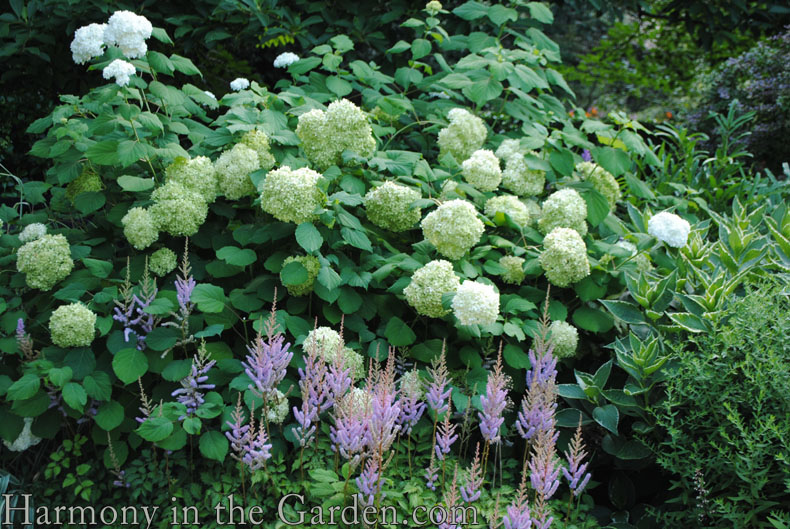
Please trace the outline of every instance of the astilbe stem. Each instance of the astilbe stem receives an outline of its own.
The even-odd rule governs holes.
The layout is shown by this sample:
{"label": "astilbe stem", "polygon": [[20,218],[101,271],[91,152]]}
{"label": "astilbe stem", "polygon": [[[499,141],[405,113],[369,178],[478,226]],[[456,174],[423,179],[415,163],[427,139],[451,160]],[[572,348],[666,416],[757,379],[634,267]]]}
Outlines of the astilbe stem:
{"label": "astilbe stem", "polygon": [[433,491],[436,491],[436,482],[438,479],[438,469],[435,464],[435,460],[436,461],[434,452],[432,451],[429,465],[425,472],[424,476],[426,480],[426,487]]}

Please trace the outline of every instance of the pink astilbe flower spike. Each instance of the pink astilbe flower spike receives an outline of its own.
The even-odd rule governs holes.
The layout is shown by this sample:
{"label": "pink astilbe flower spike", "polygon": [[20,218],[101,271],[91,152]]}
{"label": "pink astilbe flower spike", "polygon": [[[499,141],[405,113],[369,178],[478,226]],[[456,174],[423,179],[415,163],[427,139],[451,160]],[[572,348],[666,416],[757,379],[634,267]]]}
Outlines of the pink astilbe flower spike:
{"label": "pink astilbe flower spike", "polygon": [[528,502],[528,498],[526,482],[526,472],[523,472],[521,481],[516,498],[506,509],[506,513],[502,520],[504,529],[530,529],[533,522]]}
{"label": "pink astilbe flower spike", "polygon": [[368,424],[368,445],[374,456],[381,458],[390,448],[395,440],[400,429],[398,422],[400,414],[400,404],[397,400],[397,392],[395,384],[395,374],[394,349],[390,350],[385,370],[380,370],[376,376],[372,391],[371,406],[372,410]]}
{"label": "pink astilbe flower spike", "polygon": [[562,472],[564,476],[568,481],[571,492],[574,497],[579,496],[586,486],[591,476],[590,472],[585,474],[588,464],[587,462],[582,463],[587,455],[582,437],[581,422],[581,418],[570,446],[570,450],[566,451],[565,454],[568,464],[568,468],[563,468]]}
{"label": "pink astilbe flower spike", "polygon": [[500,440],[500,436],[499,431],[504,419],[502,415],[506,405],[507,395],[507,377],[502,370],[502,347],[500,343],[500,348],[496,364],[493,371],[489,376],[487,381],[485,394],[481,396],[482,411],[477,413],[480,419],[480,428],[482,436],[488,442],[497,444]]}
{"label": "pink astilbe flower spike", "polygon": [[451,388],[447,388],[449,378],[445,358],[445,349],[443,344],[442,351],[438,361],[434,362],[428,370],[431,377],[431,381],[427,388],[426,398],[428,405],[438,416],[442,414],[446,411],[451,391]]}
{"label": "pink astilbe flower spike", "polygon": [[453,477],[449,487],[444,494],[445,514],[447,519],[438,524],[438,529],[457,529],[461,527],[460,522],[462,522],[461,518],[463,511],[455,507],[459,504],[458,483],[458,468],[456,464]]}
{"label": "pink astilbe flower spike", "polygon": [[372,410],[369,400],[365,398],[357,398],[351,393],[340,399],[333,408],[334,423],[330,428],[330,438],[332,442],[332,450],[348,461],[353,470],[358,465],[367,446],[368,431],[368,424]]}

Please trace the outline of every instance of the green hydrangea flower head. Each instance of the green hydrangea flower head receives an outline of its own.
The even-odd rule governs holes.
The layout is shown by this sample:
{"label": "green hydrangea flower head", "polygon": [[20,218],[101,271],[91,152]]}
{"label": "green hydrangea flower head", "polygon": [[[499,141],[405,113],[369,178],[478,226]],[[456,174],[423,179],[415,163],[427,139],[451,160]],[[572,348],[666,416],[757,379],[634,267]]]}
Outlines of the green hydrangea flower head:
{"label": "green hydrangea flower head", "polygon": [[303,353],[308,354],[314,347],[320,356],[327,362],[331,363],[338,351],[342,351],[345,346],[344,342],[340,334],[329,327],[322,326],[314,329],[309,332],[302,345]]}
{"label": "green hydrangea flower head", "polygon": [[499,263],[504,269],[502,276],[503,281],[506,283],[517,285],[522,283],[525,278],[525,274],[523,267],[525,259],[520,257],[507,255],[500,258]]}
{"label": "green hydrangea flower head", "polygon": [[280,390],[275,389],[274,391],[267,396],[267,421],[271,424],[282,424],[288,416],[289,412],[288,399]]}
{"label": "green hydrangea flower head", "polygon": [[269,139],[266,133],[260,130],[256,129],[245,133],[240,142],[254,150],[258,155],[260,168],[267,171],[273,168],[276,162],[274,157],[271,153]]}
{"label": "green hydrangea flower head", "polygon": [[565,287],[582,279],[590,274],[590,265],[587,256],[587,249],[583,240],[576,230],[559,227],[551,231],[543,240],[544,249],[539,258],[540,263],[550,283],[560,287]]}
{"label": "green hydrangea flower head", "polygon": [[573,189],[561,189],[548,197],[542,206],[542,212],[538,222],[538,226],[541,232],[546,234],[558,227],[570,228],[575,230],[582,236],[586,235],[588,229],[586,221],[587,213],[586,203],[579,193]]}
{"label": "green hydrangea flower head", "polygon": [[461,196],[457,190],[458,182],[451,179],[447,179],[442,185],[439,200],[446,201],[459,198]]}
{"label": "green hydrangea flower head", "polygon": [[510,195],[502,195],[488,199],[485,204],[484,212],[488,217],[493,219],[497,212],[501,212],[508,215],[518,224],[522,226],[529,226],[530,220],[529,212],[526,205],[519,200],[516,196]]}
{"label": "green hydrangea flower head", "polygon": [[401,395],[412,395],[418,399],[422,399],[424,395],[424,385],[419,374],[419,372],[416,368],[405,372],[400,379],[400,391]]}
{"label": "green hydrangea flower head", "polygon": [[200,156],[189,159],[182,157],[177,157],[166,169],[166,181],[175,181],[188,189],[199,193],[207,203],[212,203],[216,198],[219,191],[217,171],[209,158],[204,156]]}
{"label": "green hydrangea flower head", "polygon": [[569,358],[575,356],[579,340],[578,331],[573,325],[563,321],[553,321],[549,327],[549,343],[554,345],[553,353],[556,358]]}
{"label": "green hydrangea flower head", "polygon": [[422,220],[421,225],[425,237],[437,250],[442,255],[453,260],[459,259],[479,241],[484,231],[484,224],[478,217],[477,212],[473,204],[464,200],[456,199],[442,204],[435,210],[430,213]]}
{"label": "green hydrangea flower head", "polygon": [[504,139],[501,143],[495,152],[496,156],[501,160],[505,162],[513,156],[521,154],[522,152],[520,140],[516,139]]}
{"label": "green hydrangea flower head", "polygon": [[158,239],[159,231],[153,216],[149,210],[141,207],[135,207],[130,209],[122,219],[121,222],[124,228],[124,234],[131,245],[138,250],[143,250],[152,244]]}
{"label": "green hydrangea flower head", "polygon": [[71,303],[57,308],[52,314],[49,322],[49,326],[52,342],[59,347],[80,347],[90,345],[94,338],[97,315],[81,303]]}
{"label": "green hydrangea flower head", "polygon": [[589,181],[597,191],[606,198],[609,205],[610,210],[614,210],[618,201],[622,198],[622,196],[619,184],[613,175],[597,164],[584,161],[576,165],[575,170],[575,175],[582,180]]}
{"label": "green hydrangea flower head", "polygon": [[365,196],[364,201],[367,216],[369,220],[378,226],[394,232],[401,232],[411,229],[420,221],[421,213],[419,208],[410,209],[410,205],[415,201],[421,198],[420,192],[412,188],[389,181],[369,190]]}
{"label": "green hydrangea flower head", "polygon": [[542,209],[540,205],[536,200],[527,198],[528,199],[521,199],[522,203],[524,204],[528,211],[530,218],[529,224],[533,225],[537,224],[538,219],[542,216]]}
{"label": "green hydrangea flower head", "polygon": [[256,191],[249,174],[261,168],[259,154],[247,145],[239,142],[230,149],[223,152],[214,164],[217,174],[219,190],[228,200],[237,200],[245,196],[254,195]]}
{"label": "green hydrangea flower head", "polygon": [[462,325],[489,325],[495,323],[499,313],[500,296],[498,292],[491,285],[475,281],[465,280],[457,290],[452,302],[453,313]]}
{"label": "green hydrangea flower head", "polygon": [[39,223],[31,223],[26,226],[18,235],[20,242],[25,243],[38,239],[42,237],[47,234],[47,228],[45,224]]}
{"label": "green hydrangea flower head", "polygon": [[449,123],[447,127],[440,130],[437,141],[440,148],[440,156],[451,154],[457,162],[462,163],[483,146],[487,135],[487,130],[482,119],[461,108],[456,108],[449,111],[448,115]]}
{"label": "green hydrangea flower head", "polygon": [[205,221],[208,213],[208,205],[200,194],[187,188],[174,181],[170,181],[153,191],[151,199],[155,202],[149,209],[151,215],[158,229],[169,233],[174,236],[189,236],[194,235]]}
{"label": "green hydrangea flower head", "polygon": [[[315,256],[288,256],[283,262],[283,267],[293,262],[298,262],[307,270],[308,278],[302,283],[294,285],[286,285],[289,294],[293,296],[303,296],[308,294],[313,291],[314,283],[317,277],[321,267],[320,262]],[[282,281],[282,272],[281,279]]]}
{"label": "green hydrangea flower head", "polygon": [[[507,158],[505,162],[505,167],[502,173],[502,186],[516,195],[521,196],[533,196],[542,193],[545,185],[545,171],[533,169],[528,166],[526,159],[523,154],[517,153]],[[533,151],[529,151],[529,154],[538,155]]]}
{"label": "green hydrangea flower head", "polygon": [[442,295],[446,293],[455,293],[460,285],[459,277],[454,273],[452,264],[445,260],[433,260],[415,271],[412,276],[411,281],[405,288],[403,292],[408,303],[421,315],[436,318],[442,317],[450,312],[442,307]]}
{"label": "green hydrangea flower head", "polygon": [[431,16],[435,16],[442,11],[443,7],[441,3],[437,0],[430,0],[425,7],[425,11]]}
{"label": "green hydrangea flower head", "polygon": [[177,266],[178,258],[174,252],[167,248],[161,248],[151,254],[148,264],[150,271],[161,278],[172,272]]}
{"label": "green hydrangea flower head", "polygon": [[471,185],[477,189],[484,192],[494,191],[499,185],[502,179],[502,172],[499,165],[499,161],[492,151],[484,149],[480,149],[473,152],[471,156],[462,163],[462,173],[466,181]]}
{"label": "green hydrangea flower head", "polygon": [[26,274],[26,281],[29,287],[46,291],[51,289],[54,285],[69,275],[74,266],[68,241],[63,235],[53,235],[47,234],[35,240],[26,243],[17,251],[17,271]]}
{"label": "green hydrangea flower head", "polygon": [[343,151],[350,150],[364,157],[368,157],[374,153],[376,145],[368,118],[364,111],[348,100],[342,99],[330,104],[326,111],[314,109],[299,116],[296,133],[301,140],[303,149],[308,159],[323,170],[332,165],[341,165]]}
{"label": "green hydrangea flower head", "polygon": [[324,196],[318,185],[321,174],[308,168],[292,169],[288,166],[283,166],[275,170],[269,172],[262,186],[261,201],[261,206],[263,210],[283,222],[293,222],[298,224],[315,220],[318,216],[313,212],[324,204]]}
{"label": "green hydrangea flower head", "polygon": [[85,166],[78,177],[73,180],[67,185],[65,194],[68,200],[73,204],[76,197],[85,192],[94,192],[101,191],[104,187],[103,183],[98,173],[91,166]]}
{"label": "green hydrangea flower head", "polygon": [[365,360],[363,356],[349,347],[344,347],[340,352],[343,358],[343,364],[346,369],[350,369],[352,381],[364,378],[365,374]]}

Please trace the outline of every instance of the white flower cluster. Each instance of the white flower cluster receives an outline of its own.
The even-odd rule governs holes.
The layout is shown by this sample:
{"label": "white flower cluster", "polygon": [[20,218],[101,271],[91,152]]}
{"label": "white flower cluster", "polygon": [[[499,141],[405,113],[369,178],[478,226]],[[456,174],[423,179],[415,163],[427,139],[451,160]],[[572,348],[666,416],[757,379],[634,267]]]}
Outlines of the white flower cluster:
{"label": "white flower cluster", "polygon": [[198,192],[208,204],[214,202],[218,193],[217,174],[213,164],[209,158],[204,156],[196,156],[198,157],[187,159],[182,157],[178,157],[165,169],[167,181],[174,181],[193,191]]}
{"label": "white flower cluster", "polygon": [[250,85],[250,81],[245,78],[237,78],[230,82],[230,88],[234,91],[239,91],[247,89]]}
{"label": "white flower cluster", "polygon": [[501,142],[495,153],[497,157],[504,161],[506,161],[513,156],[521,153],[521,148],[520,141],[516,139],[506,139]]}
{"label": "white flower cluster", "polygon": [[299,116],[296,133],[302,142],[302,146],[308,159],[323,170],[334,164],[341,164],[343,151],[350,150],[364,157],[372,156],[376,145],[368,118],[364,111],[349,100],[341,99],[330,104],[325,111],[318,109],[311,110]]}
{"label": "white flower cluster", "polygon": [[487,130],[482,119],[461,108],[454,108],[448,114],[449,126],[439,131],[437,142],[440,148],[440,155],[450,154],[460,163],[470,157],[472,153],[481,148],[487,135]]}
{"label": "white flower cluster", "polygon": [[[502,173],[502,183],[503,187],[520,196],[531,196],[540,194],[543,191],[545,183],[545,171],[532,169],[528,165],[525,157],[521,153],[517,153],[506,159],[505,168]],[[537,154],[531,151],[529,154]]]}
{"label": "white flower cluster", "polygon": [[120,59],[116,59],[103,69],[102,75],[104,79],[108,80],[114,78],[117,85],[122,87],[128,85],[130,81],[130,77],[135,74],[136,68],[130,63]]}
{"label": "white flower cluster", "polygon": [[587,249],[583,240],[576,230],[559,227],[552,230],[543,240],[544,249],[538,258],[549,282],[560,287],[566,287],[571,284],[579,281],[590,274],[590,265],[587,255]]}
{"label": "white flower cluster", "polygon": [[302,345],[303,352],[307,354],[315,349],[319,356],[329,362],[340,351],[344,348],[345,344],[340,334],[329,327],[324,326],[315,328],[309,332]]}
{"label": "white flower cluster", "polygon": [[404,294],[408,303],[420,314],[431,317],[438,318],[450,312],[444,309],[442,303],[443,294],[456,292],[460,284],[460,280],[454,273],[452,264],[445,260],[433,260],[414,272],[410,283],[404,290]]}
{"label": "white flower cluster", "polygon": [[576,165],[574,175],[585,181],[592,183],[593,187],[606,198],[609,205],[610,210],[614,209],[617,203],[621,198],[621,191],[618,183],[614,176],[599,165],[592,162],[581,162]]}
{"label": "white flower cluster", "polygon": [[364,197],[364,202],[367,216],[369,220],[378,226],[396,232],[401,232],[411,229],[421,218],[420,207],[410,208],[411,204],[421,198],[420,192],[409,187],[388,181],[381,185],[370,189]]}
{"label": "white flower cluster", "polygon": [[582,236],[586,235],[588,230],[586,221],[587,213],[586,203],[579,193],[572,189],[562,189],[549,196],[543,204],[541,216],[538,222],[538,226],[541,232],[546,234],[558,227],[574,229]]}
{"label": "white flower cluster", "polygon": [[504,271],[501,276],[504,282],[517,285],[523,282],[525,278],[525,274],[523,267],[525,259],[521,257],[507,255],[500,258],[499,264],[503,267]]}
{"label": "white flower cluster", "polygon": [[103,54],[105,45],[104,34],[108,24],[98,24],[94,23],[79,28],[75,31],[74,38],[70,46],[73,59],[76,64],[84,64],[92,58]]}
{"label": "white flower cluster", "polygon": [[530,218],[529,212],[526,205],[513,195],[501,195],[487,199],[484,211],[488,217],[493,219],[497,212],[501,212],[510,216],[514,222],[522,226],[529,226]]}
{"label": "white flower cluster", "polygon": [[286,68],[292,64],[300,60],[300,57],[294,53],[290,52],[284,52],[277,56],[272,65],[276,68]]}
{"label": "white flower cluster", "polygon": [[253,195],[256,190],[250,178],[250,173],[260,168],[260,159],[258,153],[252,148],[242,143],[237,143],[231,149],[224,151],[214,163],[214,167],[216,171],[219,188],[223,195],[230,200],[237,200],[244,196]]}
{"label": "white flower cluster", "polygon": [[31,427],[34,419],[31,417],[25,417],[23,429],[13,443],[3,440],[5,447],[11,451],[20,452],[25,450],[40,443],[43,440],[32,433]]}
{"label": "white flower cluster", "polygon": [[25,243],[38,239],[42,237],[47,234],[47,229],[45,225],[41,223],[31,223],[24,228],[20,233],[18,237],[19,237],[20,242]]}
{"label": "white flower cluster", "polygon": [[665,211],[663,211],[651,217],[648,222],[648,233],[672,247],[676,248],[680,248],[686,245],[691,230],[691,226],[686,220],[675,214]]}
{"label": "white flower cluster", "polygon": [[287,417],[289,412],[288,399],[280,390],[275,389],[274,391],[267,396],[267,422],[274,424],[282,424]]}
{"label": "white flower cluster", "polygon": [[153,29],[152,25],[146,17],[138,15],[129,11],[117,11],[109,18],[104,34],[104,40],[107,45],[114,45],[119,48],[124,56],[131,59],[143,56],[147,51],[146,39],[151,37]]}
{"label": "white flower cluster", "polygon": [[462,325],[489,325],[495,323],[499,313],[500,296],[493,286],[475,281],[466,280],[458,288],[452,302],[453,313]]}
{"label": "white flower cluster", "polygon": [[425,237],[437,250],[441,254],[450,259],[455,260],[459,259],[478,242],[484,231],[484,224],[478,217],[474,205],[461,199],[456,199],[442,204],[435,210],[430,213],[422,220],[421,225]]}
{"label": "white flower cluster", "polygon": [[502,179],[502,173],[499,165],[499,161],[493,152],[489,150],[482,149],[474,151],[471,156],[462,163],[462,173],[466,181],[478,190],[485,192],[494,191],[499,185]]}
{"label": "white flower cluster", "polygon": [[293,222],[297,224],[314,220],[316,216],[314,212],[317,208],[323,205],[324,195],[317,185],[322,175],[308,168],[301,168],[293,170],[288,166],[283,166],[275,170],[270,171],[263,183],[261,195],[261,206],[263,210],[283,222]]}
{"label": "white flower cluster", "polygon": [[555,357],[560,358],[573,357],[576,352],[578,344],[578,330],[572,325],[566,322],[557,320],[553,322],[549,327],[549,340],[551,345],[553,345],[553,353]]}

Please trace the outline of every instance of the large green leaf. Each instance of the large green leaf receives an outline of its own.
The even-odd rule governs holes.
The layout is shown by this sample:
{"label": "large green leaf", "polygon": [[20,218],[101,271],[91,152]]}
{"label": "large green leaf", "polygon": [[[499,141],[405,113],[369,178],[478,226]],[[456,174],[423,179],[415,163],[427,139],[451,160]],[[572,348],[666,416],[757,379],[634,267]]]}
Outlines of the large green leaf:
{"label": "large green leaf", "polygon": [[117,352],[113,359],[112,364],[113,370],[116,375],[125,385],[134,382],[140,377],[148,371],[148,359],[143,353],[134,348],[127,348]]}
{"label": "large green leaf", "polygon": [[306,252],[311,253],[318,251],[321,247],[324,241],[324,240],[317,228],[311,223],[307,222],[299,225],[295,231],[295,237],[297,242]]}
{"label": "large green leaf", "polygon": [[619,420],[619,412],[615,405],[608,404],[601,407],[596,407],[593,411],[593,417],[596,422],[611,432],[617,435],[617,428]]}
{"label": "large green leaf", "polygon": [[135,431],[142,438],[150,442],[157,442],[166,439],[173,431],[174,425],[169,419],[162,417],[152,417],[144,421]]}
{"label": "large green leaf", "polygon": [[207,458],[219,461],[223,461],[228,451],[229,444],[227,438],[221,433],[217,431],[208,431],[201,435],[199,443],[199,448],[202,455]]}
{"label": "large green leaf", "polygon": [[205,313],[218,313],[223,311],[226,302],[226,298],[222,287],[210,284],[201,284],[196,286],[192,294],[191,300],[196,303],[199,310]]}
{"label": "large green leaf", "polygon": [[124,410],[122,405],[115,401],[111,401],[102,404],[98,409],[94,419],[98,426],[104,430],[109,431],[114,429],[122,423],[124,416]]}
{"label": "large green leaf", "polygon": [[416,339],[416,335],[407,325],[404,321],[397,317],[391,317],[388,322],[385,329],[384,334],[390,345],[397,347],[411,345]]}
{"label": "large green leaf", "polygon": [[216,252],[217,257],[222,260],[231,265],[242,267],[245,267],[255,262],[257,259],[256,253],[250,249],[243,249],[233,246],[225,246]]}
{"label": "large green leaf", "polygon": [[76,410],[81,412],[87,401],[87,395],[85,390],[79,383],[73,382],[69,382],[62,388],[62,395],[63,399],[67,405]]}
{"label": "large green leaf", "polygon": [[8,388],[6,397],[10,400],[24,400],[32,397],[37,393],[41,384],[39,376],[32,373],[27,373],[18,380],[16,381]]}

